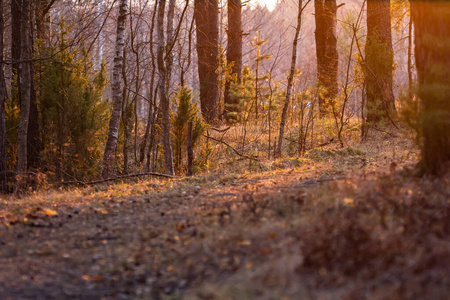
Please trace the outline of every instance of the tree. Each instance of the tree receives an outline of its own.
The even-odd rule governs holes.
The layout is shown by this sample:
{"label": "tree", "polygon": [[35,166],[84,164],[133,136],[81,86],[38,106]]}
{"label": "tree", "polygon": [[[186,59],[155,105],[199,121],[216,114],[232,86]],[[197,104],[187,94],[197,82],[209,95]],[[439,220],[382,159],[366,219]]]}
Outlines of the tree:
{"label": "tree", "polygon": [[31,42],[31,20],[30,16],[31,0],[23,0],[22,5],[21,36],[20,66],[19,77],[19,99],[21,100],[20,107],[20,122],[18,130],[18,150],[17,171],[19,174],[27,171],[27,150],[28,128],[30,112],[31,90],[31,82],[33,74],[31,72],[32,47]]}
{"label": "tree", "polygon": [[[0,192],[5,191],[6,189],[6,169],[7,171],[6,162],[6,135],[5,112],[5,101],[7,97],[6,82],[5,83],[4,68],[3,63],[1,63],[0,66]],[[4,39],[3,41],[4,33],[4,27],[3,0],[0,0],[0,62],[3,62],[4,57]]]}
{"label": "tree", "polygon": [[101,148],[104,142],[109,113],[108,101],[102,101],[102,96],[107,79],[106,70],[103,62],[98,71],[94,71],[93,64],[84,51],[75,51],[67,47],[74,41],[70,37],[69,28],[62,18],[58,32],[58,47],[48,47],[45,52],[53,59],[43,61],[41,66],[40,91],[38,101],[41,120],[42,135],[45,147],[42,153],[42,161],[49,169],[53,167],[58,180],[65,179],[67,175],[80,179],[84,177],[91,178],[98,173],[98,163],[101,162],[102,154]]}
{"label": "tree", "polygon": [[194,16],[196,24],[198,63],[198,70],[200,85],[200,94],[201,112],[206,122],[210,124],[216,122],[219,117],[219,86],[217,70],[219,66],[219,52],[218,39],[219,35],[218,24],[218,0],[196,0],[194,6]]}
{"label": "tree", "polygon": [[241,83],[242,57],[242,22],[241,18],[242,10],[242,5],[241,0],[228,0],[228,25],[227,34],[228,38],[226,58],[228,67],[229,74],[226,79],[224,93],[224,115],[227,121],[234,120],[233,113],[237,113],[239,103],[237,103],[238,99],[230,97],[230,89],[232,82]]}
{"label": "tree", "polygon": [[163,25],[164,25],[165,0],[159,0],[157,20],[158,49],[157,54],[157,58],[159,77],[160,78],[159,91],[161,105],[162,123],[163,146],[165,161],[165,173],[172,176],[174,173],[172,150],[170,135],[170,100],[167,94],[167,84],[168,78],[167,73],[165,44],[164,29]]}
{"label": "tree", "polygon": [[392,88],[393,84],[393,64],[394,62],[392,46],[390,4],[390,0],[367,0],[367,39],[365,47],[365,75],[367,111],[366,120],[367,125],[366,129],[372,126],[380,125],[384,122],[392,120],[392,115],[395,109],[394,97]]}
{"label": "tree", "polygon": [[415,54],[418,77],[418,95],[422,101],[421,122],[421,132],[423,137],[421,167],[423,171],[435,174],[448,170],[450,158],[450,60],[449,56],[450,50],[450,3],[446,1],[411,0],[411,11],[414,25],[415,39]]}
{"label": "tree", "polygon": [[303,11],[310,1],[308,0],[304,7],[303,5],[302,7],[303,1],[299,0],[298,3],[297,26],[296,26],[292,49],[291,63],[291,67],[289,73],[285,99],[282,112],[280,124],[278,142],[274,157],[281,157],[282,141],[283,143],[285,125],[289,106],[290,106],[293,82],[294,80],[295,70],[297,59],[297,51],[299,39],[299,34],[301,29],[302,19],[302,15]]}
{"label": "tree", "polygon": [[325,115],[330,111],[329,107],[334,105],[334,101],[338,95],[338,84],[337,80],[338,74],[338,61],[337,38],[336,26],[337,22],[337,16],[336,18],[337,9],[336,0],[315,0],[315,22],[316,28],[315,33],[317,64],[318,82],[323,91],[319,93],[319,109],[321,117]]}
{"label": "tree", "polygon": [[127,15],[127,0],[120,0],[119,5],[119,13],[117,21],[117,30],[115,46],[115,53],[113,69],[112,88],[112,95],[113,109],[110,121],[109,128],[108,137],[104,152],[102,176],[104,178],[109,177],[112,171],[114,156],[117,146],[118,134],[122,108],[122,78],[121,74],[123,65],[124,41],[125,24]]}

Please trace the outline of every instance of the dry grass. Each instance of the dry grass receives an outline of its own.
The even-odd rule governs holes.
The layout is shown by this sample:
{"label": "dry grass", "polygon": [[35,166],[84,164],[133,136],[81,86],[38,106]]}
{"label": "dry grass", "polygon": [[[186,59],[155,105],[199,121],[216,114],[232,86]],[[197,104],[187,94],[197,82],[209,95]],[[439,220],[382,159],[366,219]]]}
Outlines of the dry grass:
{"label": "dry grass", "polygon": [[[50,299],[72,298],[141,299],[447,299],[450,274],[450,187],[449,176],[441,178],[414,178],[413,163],[417,162],[417,150],[412,143],[402,138],[387,138],[380,133],[376,143],[355,143],[344,149],[314,149],[304,157],[259,162],[239,161],[237,157],[229,157],[223,145],[216,145],[215,156],[223,155],[223,165],[229,167],[226,172],[207,173],[200,177],[171,180],[145,180],[84,188],[41,192],[19,198],[2,198],[0,205],[0,243],[0,296],[14,298],[44,297]],[[48,214],[47,209],[55,210],[56,215]]]}

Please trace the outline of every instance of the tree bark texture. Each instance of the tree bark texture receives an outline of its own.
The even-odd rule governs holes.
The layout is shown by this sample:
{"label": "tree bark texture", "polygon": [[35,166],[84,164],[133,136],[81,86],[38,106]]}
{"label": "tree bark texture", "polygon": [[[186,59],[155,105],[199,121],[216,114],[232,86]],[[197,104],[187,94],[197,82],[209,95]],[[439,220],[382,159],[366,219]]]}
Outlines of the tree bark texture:
{"label": "tree bark texture", "polygon": [[102,177],[106,178],[111,175],[113,167],[114,156],[117,146],[118,134],[122,108],[122,81],[123,81],[121,73],[122,73],[124,49],[124,40],[125,24],[127,16],[127,0],[120,0],[119,5],[119,14],[117,22],[117,30],[115,46],[115,52],[113,68],[112,89],[112,93],[113,111],[110,119],[108,137],[104,153],[103,162]]}
{"label": "tree bark texture", "polygon": [[36,37],[42,41],[45,46],[49,40],[50,36],[50,24],[51,18],[49,13],[49,9],[50,9],[54,2],[50,2],[49,0],[37,0],[35,6],[36,29]]}
{"label": "tree bark texture", "polygon": [[[21,38],[21,30],[22,8],[22,0],[11,0],[11,57],[13,62],[12,65],[12,70],[13,76],[12,80],[12,85],[19,86],[19,65],[21,50],[21,44],[20,46]],[[17,99],[19,106],[20,104],[20,99]],[[18,80],[15,83],[14,80]]]}
{"label": "tree bark texture", "polygon": [[31,37],[31,31],[30,8],[31,4],[30,0],[23,0],[22,4],[21,49],[21,53],[20,58],[21,58],[19,75],[20,79],[19,94],[19,98],[21,99],[20,112],[20,121],[18,131],[18,142],[17,173],[23,173],[27,171],[27,149],[28,127],[30,112],[31,84],[31,60],[32,56]]}
{"label": "tree bark texture", "polygon": [[367,39],[365,47],[365,69],[366,99],[367,111],[366,120],[368,127],[379,125],[384,121],[388,121],[392,116],[395,109],[395,105],[393,91],[393,57],[391,27],[390,0],[367,0]]}
{"label": "tree bark texture", "polygon": [[218,0],[195,0],[194,15],[196,24],[197,40],[198,66],[198,70],[200,85],[200,92],[201,112],[206,122],[210,124],[215,123],[219,117],[219,102],[218,75],[216,72],[219,66],[219,53],[218,40],[219,36],[218,25]]}
{"label": "tree bark texture", "polygon": [[[0,64],[0,192],[6,191],[6,153],[7,155],[6,146],[6,137],[5,114],[5,101],[7,97],[6,83],[5,80],[4,68],[3,64]],[[0,0],[0,61],[3,61],[4,57],[4,44],[3,40],[4,36],[4,20],[3,7],[4,1]]]}
{"label": "tree bark texture", "polygon": [[315,23],[316,27],[315,34],[316,45],[317,65],[318,82],[322,92],[319,93],[319,107],[320,115],[324,116],[331,111],[329,106],[333,106],[338,94],[338,62],[337,39],[337,31],[336,27],[337,23],[337,9],[336,0],[315,0]]}
{"label": "tree bark texture", "polygon": [[228,0],[228,26],[227,33],[228,39],[226,56],[228,67],[230,69],[230,73],[225,83],[224,92],[224,115],[226,120],[230,121],[236,118],[230,113],[234,113],[238,112],[238,108],[239,100],[230,97],[230,89],[231,85],[234,81],[239,84],[241,81],[242,59],[242,5],[241,0]]}
{"label": "tree bark texture", "polygon": [[164,24],[165,0],[159,0],[157,20],[157,28],[158,44],[157,59],[160,82],[159,88],[162,122],[162,127],[163,145],[165,161],[165,173],[169,175],[173,175],[174,171],[172,149],[170,135],[170,100],[167,94],[167,71],[165,59],[166,58],[164,30]]}
{"label": "tree bark texture", "polygon": [[450,153],[450,31],[450,3],[446,1],[420,1],[412,0],[411,5],[411,11],[414,25],[415,47],[415,56],[418,75],[418,94],[422,103],[421,119],[423,140],[421,165],[426,172],[438,174],[449,169]]}
{"label": "tree bark texture", "polygon": [[298,9],[297,24],[294,38],[293,42],[291,62],[291,66],[286,90],[286,95],[282,112],[279,131],[279,135],[278,139],[277,148],[275,152],[275,157],[281,157],[282,145],[284,134],[285,125],[287,117],[288,111],[289,105],[290,107],[292,88],[294,79],[296,63],[297,59],[297,51],[299,39],[299,35],[301,28],[303,8],[302,5],[303,1],[299,0],[298,5]]}

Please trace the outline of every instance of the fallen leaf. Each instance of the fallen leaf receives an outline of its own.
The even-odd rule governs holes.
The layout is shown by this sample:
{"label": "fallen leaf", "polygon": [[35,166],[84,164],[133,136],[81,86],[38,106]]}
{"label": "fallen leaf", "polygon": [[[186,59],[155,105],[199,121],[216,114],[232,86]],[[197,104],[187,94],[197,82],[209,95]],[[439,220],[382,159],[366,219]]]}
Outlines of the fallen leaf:
{"label": "fallen leaf", "polygon": [[249,240],[241,240],[243,241],[239,241],[238,244],[238,245],[245,246],[249,246],[251,245],[251,241]]}
{"label": "fallen leaf", "polygon": [[169,265],[167,269],[170,273],[171,272],[176,270],[175,266],[171,265],[170,266]]}
{"label": "fallen leaf", "polygon": [[46,209],[45,212],[46,215],[50,216],[54,216],[58,214],[57,211],[49,209]]}
{"label": "fallen leaf", "polygon": [[354,204],[354,199],[346,197],[345,199],[344,197],[344,202],[346,205],[353,206]]}

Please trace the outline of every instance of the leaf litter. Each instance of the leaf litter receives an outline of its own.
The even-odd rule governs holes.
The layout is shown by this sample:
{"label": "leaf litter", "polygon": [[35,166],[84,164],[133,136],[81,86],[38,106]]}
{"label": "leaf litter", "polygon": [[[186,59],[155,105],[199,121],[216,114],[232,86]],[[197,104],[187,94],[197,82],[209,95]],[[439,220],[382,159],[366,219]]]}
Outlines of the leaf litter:
{"label": "leaf litter", "polygon": [[314,154],[314,162],[299,165],[291,169],[237,176],[211,175],[193,180],[143,181],[56,192],[14,199],[2,198],[0,208],[0,299],[301,299],[447,299],[450,280],[450,189],[448,174],[442,178],[416,178],[411,175],[411,161],[397,161],[393,171],[391,159],[356,151],[326,152],[323,156],[318,149]]}

